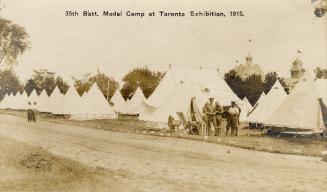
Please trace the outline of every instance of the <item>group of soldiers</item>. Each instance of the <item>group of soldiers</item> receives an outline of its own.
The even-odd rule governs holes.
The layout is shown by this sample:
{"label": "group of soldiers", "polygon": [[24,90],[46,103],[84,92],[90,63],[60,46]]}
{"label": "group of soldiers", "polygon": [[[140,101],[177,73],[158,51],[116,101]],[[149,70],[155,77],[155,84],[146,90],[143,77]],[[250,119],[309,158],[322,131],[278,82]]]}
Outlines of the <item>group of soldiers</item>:
{"label": "group of soldiers", "polygon": [[204,106],[203,107],[203,120],[206,124],[206,131],[207,135],[212,136],[217,136],[222,135],[222,130],[221,125],[223,117],[223,115],[226,117],[227,121],[225,134],[228,136],[230,132],[231,137],[232,136],[237,136],[238,132],[239,118],[241,111],[241,109],[237,106],[236,102],[232,101],[227,113],[224,113],[223,107],[220,105],[218,101],[214,102],[214,98],[209,98],[209,102],[206,102]]}

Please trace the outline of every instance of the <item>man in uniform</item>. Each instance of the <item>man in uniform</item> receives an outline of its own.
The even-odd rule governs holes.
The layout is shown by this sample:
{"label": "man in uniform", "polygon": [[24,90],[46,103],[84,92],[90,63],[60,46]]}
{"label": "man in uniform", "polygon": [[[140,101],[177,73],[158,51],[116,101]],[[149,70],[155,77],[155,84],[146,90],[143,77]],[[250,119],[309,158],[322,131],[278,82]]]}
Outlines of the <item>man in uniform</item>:
{"label": "man in uniform", "polygon": [[241,109],[237,103],[236,106],[239,110],[238,121],[238,125],[240,125],[240,116],[242,112]]}
{"label": "man in uniform", "polygon": [[221,135],[221,131],[222,133],[220,126],[222,121],[222,117],[223,109],[221,105],[220,105],[218,101],[216,102],[215,103],[215,115],[216,127],[215,134],[216,136]]}
{"label": "man in uniform", "polygon": [[202,113],[203,113],[202,119],[205,124],[205,129],[202,131],[205,131],[205,133],[203,132],[200,133],[206,136],[208,134],[207,129],[207,124],[208,122],[206,114],[207,112],[207,107],[209,104],[209,102],[206,102],[203,107],[202,109]]}
{"label": "man in uniform", "polygon": [[232,100],[232,104],[228,111],[228,112],[230,119],[231,134],[235,136],[237,136],[238,132],[239,115],[240,113],[239,108],[237,107],[235,102],[233,101]]}
{"label": "man in uniform", "polygon": [[37,112],[38,114],[37,107],[37,102],[32,103],[34,104],[34,105],[32,109],[32,121],[35,122],[36,122],[37,118]]}
{"label": "man in uniform", "polygon": [[32,122],[33,120],[33,112],[31,106],[31,102],[28,102],[28,106],[29,104],[27,111],[27,116],[28,122]]}
{"label": "man in uniform", "polygon": [[[213,135],[215,134],[216,124],[215,115],[215,111],[214,98],[209,98],[209,103],[210,104],[206,105],[206,111],[207,125],[207,129],[208,135],[214,136]],[[211,124],[213,125],[213,129],[211,128]]]}

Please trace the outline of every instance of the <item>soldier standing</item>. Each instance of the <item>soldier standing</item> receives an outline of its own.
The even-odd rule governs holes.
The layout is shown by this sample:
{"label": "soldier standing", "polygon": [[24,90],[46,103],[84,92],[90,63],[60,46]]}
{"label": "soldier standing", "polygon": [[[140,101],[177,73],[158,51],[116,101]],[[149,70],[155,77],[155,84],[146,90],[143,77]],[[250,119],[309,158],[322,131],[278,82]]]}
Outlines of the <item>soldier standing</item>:
{"label": "soldier standing", "polygon": [[235,136],[237,136],[238,132],[239,115],[240,113],[239,108],[237,107],[235,102],[233,101],[232,100],[232,104],[228,111],[230,123],[231,130],[231,134]]}
{"label": "soldier standing", "polygon": [[240,114],[242,113],[241,109],[237,103],[236,106],[239,110],[238,119],[238,125],[240,125]]}
{"label": "soldier standing", "polygon": [[205,133],[201,131],[201,135],[202,134],[206,136],[208,134],[207,129],[207,124],[208,122],[206,114],[207,112],[207,107],[209,104],[209,102],[206,102],[203,107],[202,109],[202,113],[203,113],[202,119],[205,124],[206,125],[204,130],[205,132]]}
{"label": "soldier standing", "polygon": [[222,133],[220,126],[222,121],[222,117],[223,109],[219,103],[218,101],[216,102],[215,103],[215,115],[216,127],[215,134],[216,136],[221,135],[221,131]]}
{"label": "soldier standing", "polygon": [[[206,107],[207,126],[208,135],[212,135],[211,136],[215,134],[216,124],[215,115],[215,111],[214,98],[209,98],[209,103]],[[211,125],[213,125],[213,129],[212,130]]]}
{"label": "soldier standing", "polygon": [[34,104],[32,111],[32,121],[35,122],[36,122],[37,115],[37,111],[38,112],[36,107],[37,103],[36,102],[32,103]]}
{"label": "soldier standing", "polygon": [[33,118],[33,112],[31,108],[31,102],[28,102],[28,106],[29,104],[27,111],[27,116],[28,122],[32,122]]}

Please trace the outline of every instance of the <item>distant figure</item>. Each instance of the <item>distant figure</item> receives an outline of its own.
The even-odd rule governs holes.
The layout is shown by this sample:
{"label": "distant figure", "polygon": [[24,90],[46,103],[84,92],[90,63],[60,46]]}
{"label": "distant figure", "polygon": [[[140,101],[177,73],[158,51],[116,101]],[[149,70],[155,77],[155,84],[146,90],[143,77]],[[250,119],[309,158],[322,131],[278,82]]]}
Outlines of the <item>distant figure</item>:
{"label": "distant figure", "polygon": [[28,106],[29,104],[27,111],[27,116],[28,122],[32,122],[33,120],[33,111],[31,107],[31,102],[28,102]]}
{"label": "distant figure", "polygon": [[37,112],[38,112],[36,107],[37,103],[36,102],[32,103],[34,104],[32,110],[32,121],[35,122],[36,122],[37,116]]}
{"label": "distant figure", "polygon": [[228,123],[230,123],[231,131],[231,135],[237,136],[238,132],[239,116],[240,112],[238,107],[237,107],[235,102],[233,100],[230,109],[229,107],[228,113],[230,118],[230,122]]}
{"label": "distant figure", "polygon": [[216,127],[215,134],[216,136],[221,135],[221,131],[222,133],[220,126],[222,121],[222,117],[223,109],[221,105],[220,105],[218,101],[216,102],[215,103],[215,115]]}

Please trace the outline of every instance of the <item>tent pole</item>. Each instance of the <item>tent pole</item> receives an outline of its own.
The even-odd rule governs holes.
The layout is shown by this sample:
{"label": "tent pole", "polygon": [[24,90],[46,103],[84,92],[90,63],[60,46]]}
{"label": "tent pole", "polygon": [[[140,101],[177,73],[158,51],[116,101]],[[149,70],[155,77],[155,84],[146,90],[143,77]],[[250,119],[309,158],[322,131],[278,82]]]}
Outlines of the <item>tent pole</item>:
{"label": "tent pole", "polygon": [[109,101],[109,84],[110,82],[108,78],[107,88],[107,92],[106,97],[107,95],[107,101]]}

